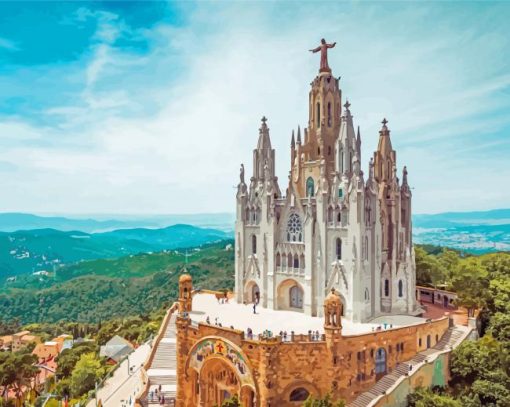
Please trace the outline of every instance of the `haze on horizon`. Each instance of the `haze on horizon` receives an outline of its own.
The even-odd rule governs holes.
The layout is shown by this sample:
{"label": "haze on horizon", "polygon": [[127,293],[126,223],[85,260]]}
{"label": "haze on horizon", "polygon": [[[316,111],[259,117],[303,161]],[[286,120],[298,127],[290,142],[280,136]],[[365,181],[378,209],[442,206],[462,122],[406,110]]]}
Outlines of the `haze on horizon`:
{"label": "haze on horizon", "polygon": [[286,3],[201,3],[127,2],[0,3],[0,204],[0,211],[46,214],[130,214],[233,213],[239,165],[243,161],[250,177],[252,152],[256,145],[261,116],[267,115],[281,189],[286,189],[290,155],[289,149],[291,130],[307,125],[309,84],[318,71],[319,57],[308,52],[323,37],[338,44],[328,55],[334,76],[341,76],[342,97],[349,99],[356,126],[360,124],[362,139],[362,166],[364,173],[377,144],[381,119],[386,116],[397,158],[399,175],[406,164],[413,189],[413,213],[428,213],[509,208],[510,115],[510,3],[428,3],[295,3],[291,10]]}

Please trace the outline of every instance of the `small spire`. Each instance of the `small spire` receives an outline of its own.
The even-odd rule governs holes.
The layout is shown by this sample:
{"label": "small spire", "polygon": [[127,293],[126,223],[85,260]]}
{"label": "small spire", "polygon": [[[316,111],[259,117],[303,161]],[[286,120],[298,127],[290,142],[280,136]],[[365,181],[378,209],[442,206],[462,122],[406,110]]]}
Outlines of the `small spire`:
{"label": "small spire", "polygon": [[345,102],[344,107],[348,110],[351,105],[348,100],[347,98],[346,100],[346,104]]}
{"label": "small spire", "polygon": [[407,168],[405,165],[403,168],[403,174],[402,185],[407,185],[407,179],[408,173]]}
{"label": "small spire", "polygon": [[300,127],[298,124],[297,139],[297,144],[300,145],[301,145],[301,134]]}
{"label": "small spire", "polygon": [[291,147],[293,148],[295,147],[295,143],[294,130],[292,130],[291,143]]}
{"label": "small spire", "polygon": [[386,118],[384,118],[381,123],[383,124],[382,129],[383,131],[387,131],[388,130],[387,125],[388,122]]}
{"label": "small spire", "polygon": [[358,153],[360,153],[361,140],[360,133],[360,127],[358,124],[357,131],[357,135],[356,142]]}

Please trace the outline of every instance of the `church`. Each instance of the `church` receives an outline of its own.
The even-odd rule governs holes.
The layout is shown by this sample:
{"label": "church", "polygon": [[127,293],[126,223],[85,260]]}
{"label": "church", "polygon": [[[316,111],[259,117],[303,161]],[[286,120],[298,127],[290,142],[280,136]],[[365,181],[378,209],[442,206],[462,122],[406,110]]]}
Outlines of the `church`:
{"label": "church", "polygon": [[290,143],[291,169],[283,192],[275,175],[276,155],[272,147],[267,119],[263,116],[256,147],[253,151],[253,167],[251,179],[246,180],[242,164],[237,193],[235,239],[236,244],[235,279],[236,300],[240,303],[255,303],[262,307],[277,310],[291,310],[313,316],[323,316],[323,302],[331,289],[335,289],[342,301],[344,318],[362,323],[381,315],[419,313],[415,297],[415,263],[412,243],[411,194],[406,166],[398,178],[396,152],[392,146],[387,119],[382,120],[377,150],[370,160],[367,174],[361,168],[361,134],[359,125],[356,130],[348,99],[343,104],[339,78],[333,75],[327,60],[328,49],[335,46],[324,41],[312,52],[321,52],[320,70],[312,82],[308,100],[309,114],[307,127],[292,132]]}

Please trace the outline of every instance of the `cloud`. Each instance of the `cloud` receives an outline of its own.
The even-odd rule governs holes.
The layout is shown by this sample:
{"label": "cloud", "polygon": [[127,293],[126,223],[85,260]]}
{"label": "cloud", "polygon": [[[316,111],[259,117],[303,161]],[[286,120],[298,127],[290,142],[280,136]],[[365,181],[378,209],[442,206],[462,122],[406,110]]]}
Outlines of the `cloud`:
{"label": "cloud", "polygon": [[[376,147],[381,118],[388,116],[400,168],[407,163],[414,190],[414,208],[418,213],[457,209],[484,209],[508,204],[510,193],[499,188],[510,175],[503,159],[494,152],[509,149],[504,137],[510,127],[508,116],[497,113],[508,108],[508,63],[500,52],[509,48],[509,39],[498,36],[502,25],[493,24],[481,34],[472,25],[468,34],[459,24],[461,17],[467,21],[475,15],[444,14],[441,7],[406,7],[386,9],[363,3],[317,6],[298,4],[292,11],[274,4],[219,4],[199,3],[187,17],[186,24],[177,25],[163,21],[150,27],[131,27],[120,15],[81,7],[74,17],[80,21],[95,20],[97,25],[81,64],[70,66],[67,76],[82,78],[81,87],[72,91],[64,103],[50,104],[39,114],[52,124],[42,126],[22,117],[10,118],[8,132],[0,131],[0,160],[18,166],[15,173],[0,182],[3,190],[13,191],[1,202],[2,209],[47,212],[160,213],[234,211],[234,190],[240,162],[244,162],[249,174],[261,116],[268,115],[281,189],[285,190],[289,165],[289,148],[291,129],[307,124],[309,83],[317,72],[318,57],[307,52],[322,36],[339,42],[329,57],[335,75],[342,75],[343,98],[349,97],[356,124],[361,124],[364,168]],[[133,38],[150,45],[144,54],[118,42]],[[477,53],[492,61],[473,70],[465,66]],[[434,31],[425,21],[434,21]],[[11,141],[19,135],[18,145]]]}
{"label": "cloud", "polygon": [[16,43],[8,39],[0,37],[0,49],[4,49],[10,51],[19,51],[20,49],[16,44]]}

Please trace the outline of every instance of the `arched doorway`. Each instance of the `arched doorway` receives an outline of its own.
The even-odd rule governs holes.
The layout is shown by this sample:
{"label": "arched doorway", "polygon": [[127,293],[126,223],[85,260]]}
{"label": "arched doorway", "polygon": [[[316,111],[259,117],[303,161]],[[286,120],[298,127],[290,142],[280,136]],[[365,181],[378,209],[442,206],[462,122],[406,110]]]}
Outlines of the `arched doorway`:
{"label": "arched doorway", "polygon": [[241,396],[241,387],[239,377],[231,366],[221,358],[212,358],[205,362],[200,373],[199,381],[200,385],[200,406],[209,407],[220,405],[226,400],[230,399],[233,395]]}
{"label": "arched doorway", "polygon": [[290,304],[289,304],[291,308],[297,308],[302,309],[303,307],[303,291],[299,286],[295,285],[290,288],[289,297]]}
{"label": "arched doorway", "polygon": [[257,304],[260,300],[260,291],[259,287],[256,283],[255,281],[250,281],[246,284],[245,289],[245,297],[247,302],[250,303],[257,302]]}
{"label": "arched doorway", "polygon": [[377,380],[386,374],[386,353],[385,349],[381,347],[381,348],[377,349],[375,359],[375,366],[376,380]]}
{"label": "arched doorway", "polygon": [[303,310],[304,306],[304,293],[303,289],[297,281],[293,279],[287,279],[280,283],[277,290],[277,303],[278,309],[283,310],[292,310],[299,311]]}

